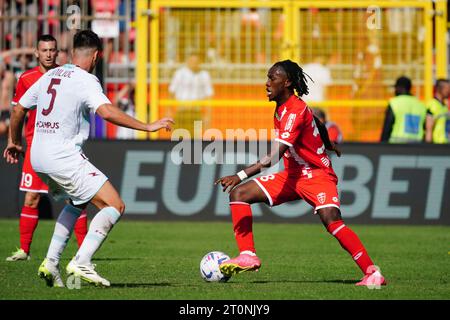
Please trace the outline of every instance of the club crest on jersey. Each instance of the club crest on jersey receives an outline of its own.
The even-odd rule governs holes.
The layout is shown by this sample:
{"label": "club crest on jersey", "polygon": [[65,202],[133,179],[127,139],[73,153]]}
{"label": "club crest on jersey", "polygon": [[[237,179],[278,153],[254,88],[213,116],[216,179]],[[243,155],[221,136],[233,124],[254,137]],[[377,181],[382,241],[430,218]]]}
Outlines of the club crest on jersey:
{"label": "club crest on jersey", "polygon": [[288,132],[283,132],[281,135],[282,138],[285,139],[289,138],[290,137],[290,133]]}
{"label": "club crest on jersey", "polygon": [[291,131],[294,125],[295,120],[296,116],[296,114],[295,113],[291,113],[288,118],[285,126],[284,131]]}
{"label": "club crest on jersey", "polygon": [[326,199],[326,193],[322,192],[318,194],[317,193],[317,198],[320,203],[323,204],[325,203]]}

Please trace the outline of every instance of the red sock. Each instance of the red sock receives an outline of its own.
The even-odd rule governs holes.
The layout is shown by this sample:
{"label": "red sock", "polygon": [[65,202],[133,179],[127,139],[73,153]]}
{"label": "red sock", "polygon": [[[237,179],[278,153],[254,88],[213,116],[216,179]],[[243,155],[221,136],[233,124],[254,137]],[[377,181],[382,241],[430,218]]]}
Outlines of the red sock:
{"label": "red sock", "polygon": [[19,224],[20,238],[21,249],[23,249],[27,254],[30,252],[30,248],[34,232],[38,224],[39,212],[37,208],[32,208],[27,206],[23,206],[21,212]]}
{"label": "red sock", "polygon": [[373,265],[373,263],[364,247],[359,238],[351,229],[346,226],[342,220],[329,224],[327,228],[328,232],[332,234],[339,242],[342,247],[348,252],[349,252],[353,259],[357,264],[364,274],[370,273],[374,271],[374,268],[368,268]]}
{"label": "red sock", "polygon": [[230,206],[232,215],[232,219],[234,232],[238,247],[240,252],[245,251],[250,251],[255,252],[252,228],[252,213],[250,204],[242,202],[230,202]]}
{"label": "red sock", "polygon": [[78,246],[79,247],[80,247],[87,233],[87,215],[86,210],[82,210],[80,217],[77,220],[74,227],[74,232],[77,240]]}

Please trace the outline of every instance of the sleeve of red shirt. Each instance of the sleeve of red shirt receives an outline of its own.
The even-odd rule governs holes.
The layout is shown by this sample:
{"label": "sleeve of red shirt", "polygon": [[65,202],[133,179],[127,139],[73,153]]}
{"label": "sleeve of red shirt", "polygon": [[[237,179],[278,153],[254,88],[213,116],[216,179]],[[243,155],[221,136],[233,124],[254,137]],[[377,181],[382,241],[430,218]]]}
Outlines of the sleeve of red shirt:
{"label": "sleeve of red shirt", "polygon": [[11,104],[14,105],[18,104],[18,103],[20,99],[25,93],[27,90],[23,80],[22,77],[20,77],[17,84],[14,97],[13,98]]}
{"label": "sleeve of red shirt", "polygon": [[302,131],[302,125],[301,116],[297,113],[288,113],[281,119],[278,136],[275,140],[285,144],[292,147],[295,142]]}

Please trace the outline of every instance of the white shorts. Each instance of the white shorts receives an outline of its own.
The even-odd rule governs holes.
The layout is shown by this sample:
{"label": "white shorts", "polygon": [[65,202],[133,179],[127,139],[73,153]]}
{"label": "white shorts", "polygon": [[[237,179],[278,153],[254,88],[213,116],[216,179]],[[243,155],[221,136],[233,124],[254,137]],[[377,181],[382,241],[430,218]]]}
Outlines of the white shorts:
{"label": "white shorts", "polygon": [[96,194],[108,179],[105,175],[86,159],[84,159],[74,162],[72,162],[73,166],[67,169],[53,173],[37,173],[48,186],[51,193],[55,200],[59,200],[70,199],[74,205],[80,205],[89,202]]}

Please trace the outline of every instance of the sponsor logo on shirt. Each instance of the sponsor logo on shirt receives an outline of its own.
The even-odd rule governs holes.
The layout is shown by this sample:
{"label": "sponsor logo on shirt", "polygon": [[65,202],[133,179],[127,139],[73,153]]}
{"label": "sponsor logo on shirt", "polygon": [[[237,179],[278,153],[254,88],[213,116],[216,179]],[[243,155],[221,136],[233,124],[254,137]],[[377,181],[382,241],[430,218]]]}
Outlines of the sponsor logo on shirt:
{"label": "sponsor logo on shirt", "polygon": [[291,113],[288,118],[285,126],[284,131],[291,131],[293,128],[295,122],[296,116],[296,114],[295,113]]}
{"label": "sponsor logo on shirt", "polygon": [[35,130],[40,133],[50,134],[54,134],[59,128],[59,122],[50,122],[36,121],[36,123],[35,125],[37,129]]}
{"label": "sponsor logo on shirt", "polygon": [[36,127],[38,128],[55,129],[59,129],[59,122],[49,122],[37,121],[36,123]]}
{"label": "sponsor logo on shirt", "polygon": [[288,132],[283,132],[281,135],[282,138],[285,139],[289,138],[290,137],[290,133]]}

